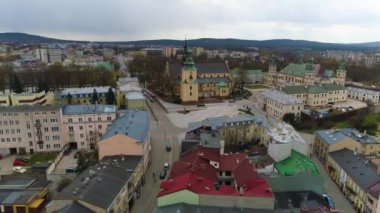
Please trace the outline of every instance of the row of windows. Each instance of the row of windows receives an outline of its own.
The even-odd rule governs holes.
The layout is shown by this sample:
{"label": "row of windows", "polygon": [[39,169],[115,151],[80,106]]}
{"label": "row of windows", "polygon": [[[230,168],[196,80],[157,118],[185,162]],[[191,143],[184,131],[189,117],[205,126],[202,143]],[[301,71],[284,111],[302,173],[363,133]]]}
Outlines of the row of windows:
{"label": "row of windows", "polygon": [[19,121],[17,120],[14,121],[12,120],[8,121],[0,121],[0,127],[2,125],[7,126],[8,124],[11,125],[19,125]]}
{"label": "row of windows", "polygon": [[[107,119],[107,121],[112,121],[112,117],[110,116],[108,116]],[[68,118],[68,122],[71,123],[73,122],[73,118]],[[88,122],[92,122],[92,117],[88,117]],[[78,118],[78,122],[83,122],[83,118]],[[101,117],[97,117],[97,121],[102,121]]]}
{"label": "row of windows", "polygon": [[[61,145],[59,144],[53,144],[53,148],[56,149],[60,149]],[[46,149],[51,149],[51,144],[47,144],[45,145]],[[39,147],[39,149],[44,149],[44,145],[42,144],[40,144]]]}
{"label": "row of windows", "polygon": [[[73,126],[69,126],[69,128],[68,126],[69,132],[74,132],[74,127]],[[79,130],[83,130],[85,128],[83,126],[79,126]],[[99,124],[98,127],[98,129],[102,129],[102,125]],[[92,128],[94,127],[91,125],[89,125],[90,130]]]}
{"label": "row of windows", "polygon": [[4,129],[6,130],[0,129],[0,135],[5,134],[14,134],[22,132],[19,130],[21,129]]}
{"label": "row of windows", "polygon": [[9,142],[7,143],[12,142],[17,142],[21,143],[22,142],[22,138],[20,137],[16,138],[1,138],[1,141],[2,143]]}

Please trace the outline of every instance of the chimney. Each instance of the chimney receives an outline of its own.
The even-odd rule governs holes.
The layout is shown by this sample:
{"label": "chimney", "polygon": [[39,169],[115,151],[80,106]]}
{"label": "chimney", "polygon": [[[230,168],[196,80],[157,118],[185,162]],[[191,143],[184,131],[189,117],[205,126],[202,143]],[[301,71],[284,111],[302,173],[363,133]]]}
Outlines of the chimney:
{"label": "chimney", "polygon": [[222,140],[220,142],[220,155],[223,155],[224,154],[224,150],[225,142],[226,141]]}
{"label": "chimney", "polygon": [[242,187],[239,188],[240,196],[243,196],[244,192],[244,188]]}

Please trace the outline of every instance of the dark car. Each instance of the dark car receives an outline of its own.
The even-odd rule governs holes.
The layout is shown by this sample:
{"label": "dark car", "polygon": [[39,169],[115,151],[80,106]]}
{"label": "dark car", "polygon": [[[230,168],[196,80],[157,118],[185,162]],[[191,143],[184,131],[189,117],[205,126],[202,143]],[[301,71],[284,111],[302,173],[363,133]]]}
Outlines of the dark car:
{"label": "dark car", "polygon": [[172,148],[170,144],[166,144],[166,151],[170,152]]}
{"label": "dark car", "polygon": [[81,154],[81,152],[79,151],[75,153],[74,158],[79,158],[79,157]]}
{"label": "dark car", "polygon": [[77,169],[73,167],[69,167],[65,169],[65,171],[68,175],[69,174],[77,173]]}
{"label": "dark car", "polygon": [[164,169],[160,172],[159,177],[161,180],[165,179],[167,172],[167,171],[168,170]]}
{"label": "dark car", "polygon": [[65,149],[63,154],[66,156],[70,154],[71,152],[72,151],[68,148],[66,149]]}

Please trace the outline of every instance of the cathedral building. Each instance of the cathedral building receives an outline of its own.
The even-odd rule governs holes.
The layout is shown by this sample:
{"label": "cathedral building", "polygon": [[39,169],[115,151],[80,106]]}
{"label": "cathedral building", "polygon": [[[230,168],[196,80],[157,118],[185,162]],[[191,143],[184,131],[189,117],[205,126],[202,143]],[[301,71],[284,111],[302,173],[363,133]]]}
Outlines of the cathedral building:
{"label": "cathedral building", "polygon": [[172,94],[175,96],[180,97],[181,101],[185,103],[194,103],[199,101],[199,99],[208,98],[224,98],[229,96],[232,86],[232,82],[230,74],[230,70],[228,66],[228,62],[222,63],[211,63],[195,64],[192,57],[192,49],[185,44],[182,64],[171,64],[167,63],[165,69],[165,75],[170,79],[173,86],[168,89],[173,91],[166,91],[167,94]]}
{"label": "cathedral building", "polygon": [[319,64],[314,64],[312,58],[309,63],[303,63],[302,56],[299,63],[291,63],[287,66],[278,72],[276,63],[274,55],[272,57],[268,72],[264,77],[264,83],[266,86],[279,87],[289,86],[296,85],[302,85],[306,86],[318,84],[333,83],[338,84],[344,86],[345,82],[346,74],[345,64],[343,60],[341,62],[339,67],[336,71],[330,70],[322,70]]}

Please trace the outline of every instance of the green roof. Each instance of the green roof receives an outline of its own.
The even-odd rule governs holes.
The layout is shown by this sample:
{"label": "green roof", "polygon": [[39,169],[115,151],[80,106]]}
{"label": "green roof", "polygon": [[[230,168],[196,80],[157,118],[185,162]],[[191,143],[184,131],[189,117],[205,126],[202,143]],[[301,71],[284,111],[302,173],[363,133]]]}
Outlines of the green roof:
{"label": "green roof", "polygon": [[330,91],[344,90],[346,88],[343,86],[338,84],[332,83],[328,83],[324,84],[318,84],[307,86],[302,85],[298,85],[286,86],[282,88],[282,91],[287,94],[297,94],[310,93],[315,94],[322,93],[326,93]]}
{"label": "green roof", "polygon": [[323,77],[332,78],[330,77],[335,77],[335,72],[332,70],[325,70]]}
{"label": "green roof", "polygon": [[318,168],[312,160],[304,155],[296,151],[292,150],[291,155],[291,156],[279,162],[275,163],[275,165],[274,166],[279,173],[280,174],[284,176],[292,176],[296,174],[304,171],[308,171],[317,176],[321,175],[320,174]]}
{"label": "green roof", "polygon": [[219,82],[218,85],[218,87],[226,87],[227,86],[225,82],[221,81],[223,82]]}
{"label": "green roof", "polygon": [[114,65],[108,62],[98,62],[96,65],[97,68],[103,68],[109,70],[114,70]]}
{"label": "green roof", "polygon": [[263,74],[262,70],[244,70],[237,68],[235,68],[231,70],[233,77],[235,77],[239,76],[239,72],[242,71],[246,72],[248,76],[249,75],[261,75]]}
{"label": "green roof", "polygon": [[299,64],[297,64],[291,63],[279,72],[291,75],[299,76],[303,76],[308,72],[314,72],[315,70],[315,66],[316,65],[307,63]]}
{"label": "green roof", "polygon": [[282,192],[303,191],[313,191],[318,194],[320,194],[324,193],[324,182],[322,177],[320,176],[316,176],[311,173],[307,172],[301,172],[297,174],[292,176],[278,176],[270,177],[268,178],[268,182],[271,188],[274,193]]}

